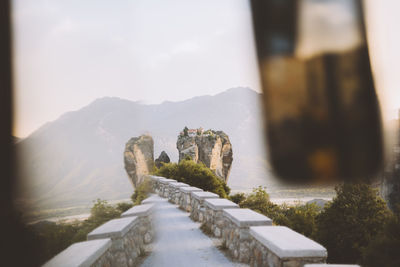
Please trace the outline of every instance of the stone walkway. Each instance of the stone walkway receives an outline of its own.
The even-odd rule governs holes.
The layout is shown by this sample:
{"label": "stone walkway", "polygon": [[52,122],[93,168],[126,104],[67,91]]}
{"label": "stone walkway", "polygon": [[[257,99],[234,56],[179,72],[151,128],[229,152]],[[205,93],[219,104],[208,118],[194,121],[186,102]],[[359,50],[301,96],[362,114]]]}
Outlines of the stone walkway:
{"label": "stone walkway", "polygon": [[153,243],[152,251],[140,266],[145,267],[160,267],[164,266],[185,267],[190,267],[229,266],[248,266],[242,264],[234,263],[225,256],[215,245],[212,239],[207,236],[199,229],[200,223],[193,222],[189,217],[189,213],[180,210],[177,205],[171,204],[166,199],[160,198],[157,201],[157,208],[154,215],[156,234],[156,238]]}

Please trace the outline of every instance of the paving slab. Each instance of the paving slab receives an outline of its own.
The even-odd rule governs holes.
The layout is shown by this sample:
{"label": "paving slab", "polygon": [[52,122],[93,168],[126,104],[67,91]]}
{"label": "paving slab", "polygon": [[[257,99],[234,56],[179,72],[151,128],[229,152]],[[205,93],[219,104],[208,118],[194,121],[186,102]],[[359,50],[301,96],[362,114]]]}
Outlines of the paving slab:
{"label": "paving slab", "polygon": [[112,243],[111,239],[107,238],[108,239],[101,239],[81,242],[73,244],[43,265],[43,267],[69,267],[73,266],[80,267],[88,267],[92,265],[99,258],[110,248]]}
{"label": "paving slab", "polygon": [[239,206],[235,203],[226,199],[220,198],[216,199],[212,199],[205,199],[204,201],[204,205],[214,210],[221,210],[227,208],[239,208]]}
{"label": "paving slab", "polygon": [[156,238],[153,244],[152,253],[144,260],[140,266],[145,267],[202,267],[219,266],[223,267],[240,266],[249,266],[247,265],[233,262],[224,255],[215,245],[211,238],[203,234],[199,228],[201,224],[194,222],[188,217],[188,213],[181,210],[174,205],[168,202],[158,203],[158,209],[154,214],[154,218],[156,234]]}
{"label": "paving slab", "polygon": [[121,214],[121,217],[141,216],[147,216],[151,214],[153,212],[155,205],[154,203],[150,203],[148,204],[144,204],[138,205],[133,207]]}
{"label": "paving slab", "polygon": [[269,218],[263,215],[252,210],[246,208],[242,209],[238,209],[236,208],[234,209],[224,209],[223,212],[223,216],[224,216],[228,218],[239,227],[259,226],[262,225],[272,225],[272,220]]}
{"label": "paving slab", "polygon": [[250,234],[256,239],[280,258],[283,259],[297,257],[327,257],[327,251],[324,247],[312,240],[294,231],[287,227],[283,226],[251,226],[250,229]]}
{"label": "paving slab", "polygon": [[216,194],[211,192],[205,191],[199,191],[201,192],[194,191],[196,192],[191,192],[191,196],[196,199],[199,200],[203,200],[207,198],[219,198],[219,195]]}
{"label": "paving slab", "polygon": [[111,220],[98,227],[88,234],[87,239],[90,240],[103,238],[122,237],[125,235],[138,220],[138,216],[132,216],[134,217],[129,217]]}

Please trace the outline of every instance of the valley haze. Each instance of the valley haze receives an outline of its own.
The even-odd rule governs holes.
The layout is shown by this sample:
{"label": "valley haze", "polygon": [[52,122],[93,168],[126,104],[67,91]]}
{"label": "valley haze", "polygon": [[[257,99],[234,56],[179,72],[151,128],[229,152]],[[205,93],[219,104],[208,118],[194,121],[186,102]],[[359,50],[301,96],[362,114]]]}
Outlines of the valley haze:
{"label": "valley haze", "polygon": [[258,186],[266,186],[274,198],[274,193],[286,187],[279,184],[269,169],[263,141],[263,130],[261,118],[261,95],[249,88],[236,87],[213,96],[200,96],[178,102],[165,102],[153,105],[147,105],[114,97],[101,98],[78,110],[66,113],[56,120],[45,124],[26,138],[15,144],[18,157],[18,174],[22,182],[18,203],[33,210],[67,209],[79,206],[89,206],[98,198],[109,200],[128,199],[134,190],[124,169],[123,154],[126,142],[132,137],[150,133],[154,140],[154,156],[157,157],[164,149],[174,163],[178,161],[178,151],[176,147],[177,136],[184,127],[222,130],[229,136],[233,150],[233,161],[228,185],[235,191],[247,191]]}

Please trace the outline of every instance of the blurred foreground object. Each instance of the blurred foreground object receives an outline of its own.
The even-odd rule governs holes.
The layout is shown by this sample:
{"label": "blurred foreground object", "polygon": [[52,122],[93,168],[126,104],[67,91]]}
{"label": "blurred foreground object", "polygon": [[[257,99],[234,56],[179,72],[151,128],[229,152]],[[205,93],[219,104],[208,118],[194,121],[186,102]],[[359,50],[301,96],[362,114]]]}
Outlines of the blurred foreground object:
{"label": "blurred foreground object", "polygon": [[379,107],[372,78],[365,34],[361,3],[357,0],[251,0],[253,19],[264,96],[263,100],[271,165],[278,176],[286,182],[307,183],[313,182],[322,183],[338,180],[352,181],[372,178],[382,166],[383,150]]}

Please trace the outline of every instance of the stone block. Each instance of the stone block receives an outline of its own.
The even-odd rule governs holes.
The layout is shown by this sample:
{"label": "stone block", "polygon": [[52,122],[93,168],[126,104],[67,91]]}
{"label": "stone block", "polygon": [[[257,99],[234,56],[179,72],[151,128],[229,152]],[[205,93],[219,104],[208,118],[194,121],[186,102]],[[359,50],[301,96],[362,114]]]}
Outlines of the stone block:
{"label": "stone block", "polygon": [[223,212],[223,216],[229,219],[235,224],[239,227],[259,226],[262,225],[272,225],[272,220],[269,218],[261,214],[249,209],[239,209],[235,208],[233,209],[224,209]]}
{"label": "stone block", "polygon": [[211,192],[203,191],[193,191],[192,190],[191,195],[194,199],[201,200],[203,200],[209,198],[218,198],[220,197],[216,194]]}
{"label": "stone block", "polygon": [[324,247],[312,240],[294,231],[287,227],[281,226],[251,226],[250,229],[250,234],[265,247],[276,255],[281,259],[300,258],[327,258],[327,251]]}
{"label": "stone block", "polygon": [[111,239],[101,239],[82,242],[77,243],[73,244],[43,265],[45,267],[58,267],[77,266],[81,267],[86,266],[91,266],[101,258],[111,246],[112,242]]}
{"label": "stone block", "polygon": [[155,205],[154,203],[150,203],[148,204],[144,204],[138,205],[133,207],[121,214],[121,217],[141,216],[148,216],[153,212]]}
{"label": "stone block", "polygon": [[121,238],[134,226],[137,221],[138,223],[138,217],[136,216],[132,216],[134,217],[129,217],[111,220],[100,226],[88,234],[87,239],[89,240],[105,238]]}
{"label": "stone block", "polygon": [[235,203],[226,199],[220,198],[216,199],[205,199],[204,201],[204,205],[209,208],[213,210],[220,210],[230,208],[239,208],[239,206]]}

